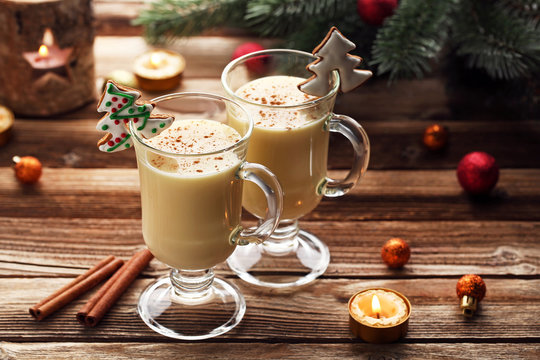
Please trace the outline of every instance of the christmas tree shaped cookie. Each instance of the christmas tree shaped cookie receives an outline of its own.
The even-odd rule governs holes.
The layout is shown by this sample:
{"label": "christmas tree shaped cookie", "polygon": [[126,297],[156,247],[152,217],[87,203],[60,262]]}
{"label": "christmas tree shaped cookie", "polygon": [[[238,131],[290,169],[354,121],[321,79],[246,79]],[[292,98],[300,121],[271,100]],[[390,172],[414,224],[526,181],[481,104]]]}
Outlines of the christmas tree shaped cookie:
{"label": "christmas tree shaped cookie", "polygon": [[359,70],[355,68],[363,61],[360,57],[348,54],[348,52],[356,48],[355,44],[343,36],[336,27],[333,26],[323,41],[313,50],[313,54],[319,58],[306,67],[308,71],[312,72],[314,75],[298,85],[298,88],[305,93],[316,96],[324,96],[331,90],[330,75],[333,70],[338,70],[340,77],[340,85],[341,91],[346,92],[353,90],[372,76],[371,71],[365,70]]}
{"label": "christmas tree shaped cookie", "polygon": [[101,131],[106,131],[109,133],[98,141],[98,146],[101,151],[106,152],[113,152],[123,150],[129,148],[133,145],[131,135],[128,130],[129,121],[133,121],[136,128],[144,138],[150,138],[160,133],[171,125],[174,120],[173,115],[159,114],[152,114],[155,105],[149,102],[137,100],[142,96],[138,90],[117,84],[113,81],[108,81],[104,92],[98,104],[98,112],[107,112],[107,114],[100,119],[97,125],[97,129]]}

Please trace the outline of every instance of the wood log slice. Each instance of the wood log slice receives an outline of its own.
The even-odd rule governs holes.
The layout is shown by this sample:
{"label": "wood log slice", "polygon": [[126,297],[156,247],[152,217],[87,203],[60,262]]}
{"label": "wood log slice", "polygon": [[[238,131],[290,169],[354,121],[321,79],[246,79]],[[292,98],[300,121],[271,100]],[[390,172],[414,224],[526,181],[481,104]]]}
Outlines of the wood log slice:
{"label": "wood log slice", "polygon": [[[18,115],[29,116],[49,116],[67,112],[95,100],[94,64],[93,51],[94,33],[92,4],[91,0],[0,0],[0,103],[8,107]],[[44,34],[48,28],[54,37],[53,47],[63,50],[68,50],[69,54],[61,66],[54,69],[37,69],[28,59],[35,55],[44,41]]]}

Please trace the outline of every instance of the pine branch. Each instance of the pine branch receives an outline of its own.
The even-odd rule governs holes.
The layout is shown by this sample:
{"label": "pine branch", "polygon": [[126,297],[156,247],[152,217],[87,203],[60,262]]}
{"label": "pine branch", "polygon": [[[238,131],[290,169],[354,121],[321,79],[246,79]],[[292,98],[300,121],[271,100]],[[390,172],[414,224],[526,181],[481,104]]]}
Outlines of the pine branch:
{"label": "pine branch", "polygon": [[140,13],[138,18],[133,21],[134,25],[143,25],[145,28],[145,35],[151,43],[156,43],[166,41],[178,36],[190,36],[195,35],[207,29],[230,24],[240,25],[245,12],[247,0],[159,0],[152,3],[151,8]]}
{"label": "pine branch", "polygon": [[527,20],[508,13],[505,8],[497,7],[483,1],[471,0],[464,3],[462,9],[456,16],[456,22],[454,28],[456,46],[458,55],[466,57],[466,63],[469,67],[485,70],[491,78],[510,79],[534,76],[540,69],[540,30],[537,23],[533,20]]}
{"label": "pine branch", "polygon": [[402,0],[394,15],[386,21],[385,26],[381,28],[377,35],[373,48],[373,59],[369,65],[377,65],[379,74],[389,73],[391,81],[399,77],[414,77],[421,78],[425,72],[430,70],[430,61],[435,60],[446,40],[451,22],[450,14],[460,0],[427,1],[423,0]]}
{"label": "pine branch", "polygon": [[338,19],[346,15],[350,10],[356,6],[356,1],[352,0],[250,0],[248,3],[245,18],[247,25],[253,30],[263,36],[285,36],[293,34],[297,31],[302,31],[306,26],[311,27],[312,22],[325,21],[332,21],[332,19]]}
{"label": "pine branch", "polygon": [[540,21],[540,4],[538,0],[498,0],[495,4],[499,9],[506,12],[510,15],[524,19],[530,20],[536,24]]}
{"label": "pine branch", "polygon": [[[333,17],[327,16],[327,14],[322,14],[315,16],[291,33],[286,36],[283,46],[300,50],[311,52],[322,40],[332,26],[336,26],[346,37],[355,43],[357,47],[352,53],[360,56],[366,59],[369,57],[371,46],[376,34],[377,28],[364,24],[356,11],[350,11],[349,7],[347,10],[342,10],[335,12]],[[354,6],[354,0],[345,7],[350,6]]]}

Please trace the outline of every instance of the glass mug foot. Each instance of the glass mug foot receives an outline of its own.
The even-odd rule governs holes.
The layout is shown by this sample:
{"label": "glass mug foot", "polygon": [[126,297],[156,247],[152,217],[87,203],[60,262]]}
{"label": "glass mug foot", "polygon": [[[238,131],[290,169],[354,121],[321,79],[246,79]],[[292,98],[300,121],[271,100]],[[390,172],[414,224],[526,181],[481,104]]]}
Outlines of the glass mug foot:
{"label": "glass mug foot", "polygon": [[138,306],[138,312],[143,321],[152,329],[158,333],[171,338],[186,340],[200,340],[214,337],[226,333],[235,327],[242,319],[246,310],[246,303],[240,292],[233,284],[218,278],[209,278],[210,284],[203,285],[203,289],[197,289],[191,296],[185,293],[177,294],[177,288],[172,283],[175,275],[159,278],[147,287],[140,296]]}
{"label": "glass mug foot", "polygon": [[314,235],[299,229],[297,221],[282,221],[271,237],[265,243],[258,245],[253,244],[237,248],[227,261],[229,266],[242,280],[255,285],[272,288],[290,288],[304,285],[313,281],[325,272],[330,262],[330,253],[327,246]]}

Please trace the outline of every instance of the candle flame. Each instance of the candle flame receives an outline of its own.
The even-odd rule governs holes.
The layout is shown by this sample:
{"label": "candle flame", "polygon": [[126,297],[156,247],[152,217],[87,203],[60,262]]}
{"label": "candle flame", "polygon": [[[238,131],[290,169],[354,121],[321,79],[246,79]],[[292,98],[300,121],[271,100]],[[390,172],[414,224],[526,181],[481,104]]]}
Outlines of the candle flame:
{"label": "candle flame", "polygon": [[49,55],[49,51],[47,46],[45,45],[41,45],[39,48],[38,52],[41,57],[47,57]]}
{"label": "candle flame", "polygon": [[372,300],[372,310],[377,316],[378,319],[381,311],[381,306],[378,298],[377,295],[373,295]]}
{"label": "candle flame", "polygon": [[152,53],[150,59],[150,65],[155,68],[159,68],[163,61],[163,55],[160,53],[154,52],[156,53]]}

